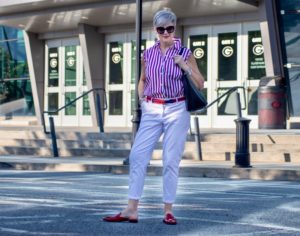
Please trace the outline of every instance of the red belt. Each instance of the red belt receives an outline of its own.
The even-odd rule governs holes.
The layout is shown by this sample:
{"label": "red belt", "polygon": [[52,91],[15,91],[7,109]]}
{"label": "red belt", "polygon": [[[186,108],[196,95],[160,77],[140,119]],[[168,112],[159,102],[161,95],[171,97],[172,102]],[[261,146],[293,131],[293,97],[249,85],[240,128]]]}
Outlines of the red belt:
{"label": "red belt", "polygon": [[186,100],[185,99],[185,97],[172,98],[168,99],[153,98],[149,96],[146,96],[145,99],[145,101],[149,102],[150,100],[152,103],[161,104],[165,104],[174,103],[182,101]]}

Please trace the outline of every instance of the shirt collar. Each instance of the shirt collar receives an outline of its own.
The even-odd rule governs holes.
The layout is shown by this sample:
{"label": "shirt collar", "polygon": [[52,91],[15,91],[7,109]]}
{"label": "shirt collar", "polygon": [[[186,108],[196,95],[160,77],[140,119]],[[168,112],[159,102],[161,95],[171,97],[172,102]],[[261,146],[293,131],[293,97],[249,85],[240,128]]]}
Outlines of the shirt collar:
{"label": "shirt collar", "polygon": [[[178,38],[173,38],[174,43],[175,44],[171,47],[176,49],[179,50],[180,50],[181,46],[181,40]],[[160,45],[160,41],[158,40],[156,41],[154,46],[157,47],[161,46]]]}

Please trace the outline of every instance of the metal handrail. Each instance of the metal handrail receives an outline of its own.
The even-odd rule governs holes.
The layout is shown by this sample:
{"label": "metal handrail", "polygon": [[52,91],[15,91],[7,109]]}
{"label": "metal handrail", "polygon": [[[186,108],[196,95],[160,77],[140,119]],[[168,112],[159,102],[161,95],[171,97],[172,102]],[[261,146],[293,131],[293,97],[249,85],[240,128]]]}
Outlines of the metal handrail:
{"label": "metal handrail", "polygon": [[[63,106],[55,110],[51,111],[43,111],[42,116],[42,123],[45,135],[51,133],[52,143],[53,157],[58,157],[59,156],[57,147],[56,138],[55,128],[54,121],[52,115],[56,114],[60,111],[65,109],[73,104],[83,97],[94,91],[103,91],[104,97],[104,106],[102,109],[105,110],[107,109],[107,102],[105,89],[101,88],[94,88],[85,92],[73,100],[69,102]],[[100,132],[104,132],[102,116],[101,109],[101,106],[99,93],[97,93],[96,96],[97,109]],[[49,116],[50,132],[46,130],[45,118],[45,114],[49,114]]]}
{"label": "metal handrail", "polygon": [[[227,95],[235,91],[236,90],[241,89],[243,90],[244,104],[243,108],[241,108],[240,99],[239,93],[238,92],[236,97],[237,101],[237,108],[238,118],[241,118],[241,110],[245,110],[246,108],[246,95],[245,88],[242,86],[236,86],[229,89],[229,90],[219,97],[213,101],[203,108],[193,113],[196,115],[203,112],[207,110],[210,107],[217,102],[222,98]],[[197,116],[195,116],[194,120],[195,126],[195,139],[197,147],[197,152],[198,160],[202,161],[202,152],[201,141],[199,124],[199,120]],[[192,130],[193,129],[190,129],[191,135],[193,135]]]}
{"label": "metal handrail", "polygon": [[[50,114],[52,113],[56,113],[62,110],[71,105],[81,98],[87,95],[91,92],[93,91],[102,90],[104,93],[105,95],[105,90],[101,88],[94,88],[92,89],[91,89],[86,92],[85,92],[81,95],[76,98],[63,106],[62,107],[57,109],[58,110],[50,111],[46,111],[42,112],[45,114],[46,113]],[[106,96],[104,96],[105,100],[105,105],[103,109],[107,109],[107,103]]]}
{"label": "metal handrail", "polygon": [[232,93],[233,92],[238,89],[242,89],[243,90],[244,104],[243,108],[240,109],[245,110],[246,108],[246,95],[245,88],[242,86],[235,86],[231,88],[219,97],[214,100],[203,108],[193,113],[199,114],[197,113],[202,113],[208,109],[210,107],[217,102],[222,98],[227,95]]}

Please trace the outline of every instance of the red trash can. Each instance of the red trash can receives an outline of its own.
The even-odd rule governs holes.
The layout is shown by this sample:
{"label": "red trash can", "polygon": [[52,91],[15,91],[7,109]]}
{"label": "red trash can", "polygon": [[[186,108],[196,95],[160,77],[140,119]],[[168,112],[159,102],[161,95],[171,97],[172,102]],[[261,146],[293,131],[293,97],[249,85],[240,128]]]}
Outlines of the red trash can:
{"label": "red trash can", "polygon": [[286,102],[285,91],[283,87],[275,86],[263,86],[258,88],[258,107],[259,129],[286,129]]}

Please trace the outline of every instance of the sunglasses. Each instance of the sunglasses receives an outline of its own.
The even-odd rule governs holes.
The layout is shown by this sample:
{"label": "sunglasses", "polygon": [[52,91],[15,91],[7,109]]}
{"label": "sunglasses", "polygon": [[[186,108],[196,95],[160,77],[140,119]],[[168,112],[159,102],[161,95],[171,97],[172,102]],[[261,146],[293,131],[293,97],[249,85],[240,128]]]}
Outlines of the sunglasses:
{"label": "sunglasses", "polygon": [[174,32],[175,31],[175,27],[173,26],[169,26],[165,28],[163,27],[157,27],[156,30],[158,34],[164,34],[164,33],[166,29],[167,33],[169,33],[169,34]]}

